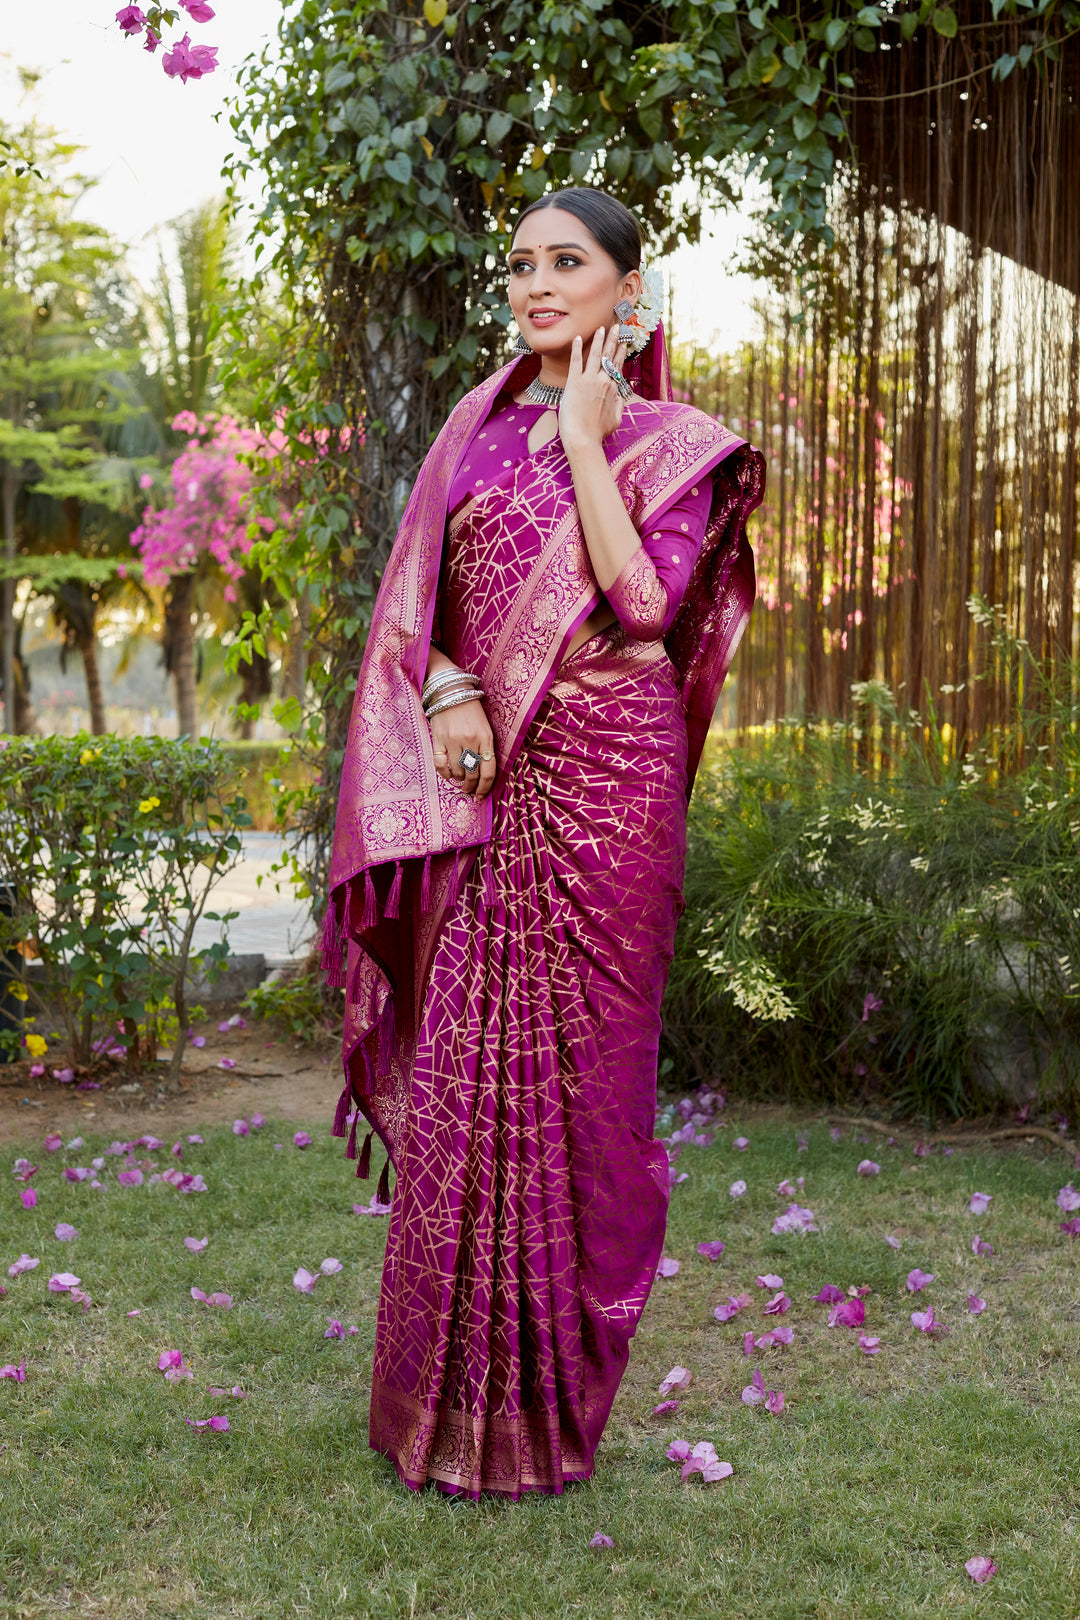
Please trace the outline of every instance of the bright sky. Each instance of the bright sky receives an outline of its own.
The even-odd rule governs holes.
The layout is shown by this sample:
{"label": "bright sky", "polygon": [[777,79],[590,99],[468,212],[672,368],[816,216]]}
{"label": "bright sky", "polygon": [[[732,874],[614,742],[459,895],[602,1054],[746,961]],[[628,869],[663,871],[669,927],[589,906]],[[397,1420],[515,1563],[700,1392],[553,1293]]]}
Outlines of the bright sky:
{"label": "bright sky", "polygon": [[[156,260],[152,230],[221,190],[220,167],[231,146],[231,133],[223,109],[244,58],[275,33],[282,0],[212,0],[218,14],[211,23],[191,26],[192,42],[218,45],[220,69],[207,78],[184,85],[163,75],[160,55],[148,57],[135,39],[124,38],[112,19],[122,0],[33,0],[28,6],[0,0],[3,10],[0,49],[0,105],[8,119],[32,112],[86,148],[81,166],[99,182],[81,204],[83,215],[103,225],[131,247],[130,260],[136,275],[149,280]],[[746,222],[736,215],[711,218],[712,238],[698,247],[681,249],[666,262],[673,286],[677,337],[729,347],[749,333],[752,318],[747,304],[754,284],[729,272]],[[41,71],[39,87],[21,105],[17,66]]]}

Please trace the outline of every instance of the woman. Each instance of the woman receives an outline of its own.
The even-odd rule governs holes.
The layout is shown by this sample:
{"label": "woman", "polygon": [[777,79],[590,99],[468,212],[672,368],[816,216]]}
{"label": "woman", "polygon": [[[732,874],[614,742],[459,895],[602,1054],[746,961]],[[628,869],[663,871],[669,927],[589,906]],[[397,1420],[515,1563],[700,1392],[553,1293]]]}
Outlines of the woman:
{"label": "woman", "polygon": [[[672,401],[661,327],[634,314],[642,300],[641,237],[633,215],[603,192],[575,187],[547,195],[520,215],[508,253],[510,305],[521,332],[518,357],[456,405],[422,466],[381,585],[355,701],[339,802],[323,960],[333,982],[346,986],[345,1085],[334,1126],[355,1158],[358,1115],[379,1134],[397,1171],[374,1353],[370,1440],[413,1489],[430,1481],[451,1494],[555,1492],[588,1476],[662,1250],[669,1188],[666,1154],[653,1139],[660,1007],[681,900],[687,798],[718,691],[753,602],[753,569],[743,523],[763,493],[762,458],[708,416]],[[368,1175],[370,1132],[356,1173]],[[386,1169],[376,1197],[390,1198]]]}

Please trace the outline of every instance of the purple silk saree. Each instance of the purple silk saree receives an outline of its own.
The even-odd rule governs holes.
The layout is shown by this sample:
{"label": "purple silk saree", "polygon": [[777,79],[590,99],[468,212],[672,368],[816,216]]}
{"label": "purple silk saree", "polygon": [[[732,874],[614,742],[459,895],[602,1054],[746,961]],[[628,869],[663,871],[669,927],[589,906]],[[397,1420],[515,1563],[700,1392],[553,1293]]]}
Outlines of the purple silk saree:
{"label": "purple silk saree", "polygon": [[[340,794],[323,958],[331,978],[346,987],[344,1089],[334,1126],[354,1158],[361,1114],[383,1141],[397,1173],[376,1336],[370,1440],[414,1489],[429,1481],[452,1493],[560,1491],[567,1480],[587,1478],[661,1254],[668,1197],[667,1157],[653,1139],[659,1011],[681,905],[686,801],[717,695],[753,602],[753,568],[744,527],[763,490],[762,458],[704,414],[666,400],[632,399],[604,449],[638,532],[677,492],[714,473],[713,515],[685,598],[666,641],[636,642],[616,625],[564,656],[574,632],[601,600],[577,519],[570,471],[558,440],[529,457],[446,519],[449,482],[513,368],[506,368],[458,404],[423,466],[383,579],[356,696]],[[500,771],[492,797],[482,805],[436,776],[419,696],[433,629],[455,663],[482,676]],[[513,380],[518,390],[537,369],[528,357]],[[369,1133],[356,1172],[368,1175]]]}

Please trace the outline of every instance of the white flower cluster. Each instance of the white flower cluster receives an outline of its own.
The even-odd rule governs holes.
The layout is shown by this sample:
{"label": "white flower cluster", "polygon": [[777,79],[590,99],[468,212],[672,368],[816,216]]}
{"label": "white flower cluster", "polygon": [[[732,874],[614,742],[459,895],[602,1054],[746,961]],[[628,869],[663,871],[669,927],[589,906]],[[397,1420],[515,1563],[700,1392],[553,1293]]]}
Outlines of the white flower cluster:
{"label": "white flower cluster", "polygon": [[628,346],[630,354],[639,353],[644,349],[663,316],[665,303],[665,284],[662,270],[646,266],[642,271],[643,289],[635,306],[635,317],[643,330],[637,331]]}
{"label": "white flower cluster", "polygon": [[725,988],[731,993],[737,1005],[753,1017],[762,1021],[786,1021],[797,1016],[796,1010],[772,969],[760,958],[746,958],[732,964],[721,948],[717,947],[710,951],[698,950],[709,973],[727,980]]}

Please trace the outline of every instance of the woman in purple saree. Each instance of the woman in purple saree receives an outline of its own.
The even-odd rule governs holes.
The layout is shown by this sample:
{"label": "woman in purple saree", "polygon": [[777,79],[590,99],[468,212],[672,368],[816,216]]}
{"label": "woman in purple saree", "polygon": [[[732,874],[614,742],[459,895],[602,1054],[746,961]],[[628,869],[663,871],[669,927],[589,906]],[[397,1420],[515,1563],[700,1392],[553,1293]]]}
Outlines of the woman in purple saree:
{"label": "woman in purple saree", "polygon": [[[628,311],[641,296],[640,235],[632,214],[602,193],[575,188],[545,197],[519,218],[510,251],[511,305],[530,349],[456,405],[420,471],[381,585],[355,701],[341,786],[323,951],[329,977],[346,988],[343,1091],[334,1125],[366,1178],[373,1130],[389,1154],[376,1197],[389,1201],[388,1163],[396,1172],[374,1354],[370,1441],[412,1489],[430,1482],[452,1494],[556,1492],[588,1476],[662,1252],[668,1199],[667,1155],[653,1139],[660,1009],[681,903],[687,800],[720,687],[751,609],[755,585],[744,521],[763,496],[762,457],[705,414],[672,401],[662,333]],[[605,330],[615,305],[635,353],[620,378],[620,329]],[[359,1119],[372,1127],[357,1152]]]}

